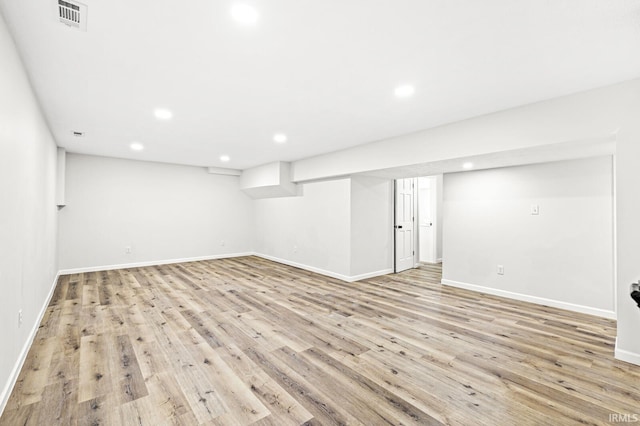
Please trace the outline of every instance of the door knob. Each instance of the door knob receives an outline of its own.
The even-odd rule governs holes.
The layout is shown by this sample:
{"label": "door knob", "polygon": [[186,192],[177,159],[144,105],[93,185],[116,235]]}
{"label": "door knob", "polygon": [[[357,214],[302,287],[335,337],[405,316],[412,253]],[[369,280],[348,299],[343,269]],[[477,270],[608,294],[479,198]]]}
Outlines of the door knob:
{"label": "door knob", "polygon": [[631,285],[631,289],[630,295],[633,300],[638,304],[638,307],[640,307],[640,281],[637,283],[635,283]]}

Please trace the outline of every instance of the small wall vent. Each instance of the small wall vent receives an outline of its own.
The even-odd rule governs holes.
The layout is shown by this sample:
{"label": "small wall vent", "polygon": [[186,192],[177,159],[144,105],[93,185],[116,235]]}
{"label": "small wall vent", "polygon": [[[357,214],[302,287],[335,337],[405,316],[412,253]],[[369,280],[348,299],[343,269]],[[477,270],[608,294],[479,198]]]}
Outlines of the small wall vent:
{"label": "small wall vent", "polygon": [[65,0],[58,0],[58,15],[60,22],[68,26],[76,28],[86,32],[87,24],[87,6],[78,2]]}

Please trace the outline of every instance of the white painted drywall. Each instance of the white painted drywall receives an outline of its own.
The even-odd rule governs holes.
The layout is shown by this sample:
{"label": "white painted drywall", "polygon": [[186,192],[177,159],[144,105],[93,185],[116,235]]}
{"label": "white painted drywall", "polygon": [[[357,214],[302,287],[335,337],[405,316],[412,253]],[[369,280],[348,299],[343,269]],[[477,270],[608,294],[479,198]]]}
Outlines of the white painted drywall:
{"label": "white painted drywall", "polygon": [[59,208],[65,205],[66,174],[66,149],[58,147],[57,150],[56,173],[56,204]]}
{"label": "white painted drywall", "polygon": [[[451,174],[444,176],[444,249],[443,282],[461,283],[610,312],[614,312],[613,248],[612,157],[597,157],[596,158]],[[531,205],[539,205],[539,215],[531,215]],[[497,265],[504,265],[504,275],[497,275]]]}
{"label": "white painted drywall", "polygon": [[[67,175],[66,206],[60,213],[60,268],[64,270],[107,266],[250,252],[252,248],[253,223],[251,199],[239,190],[239,177],[209,174],[205,168],[173,165],[72,154],[67,154]],[[127,255],[125,247],[131,247],[131,253]]]}
{"label": "white painted drywall", "polygon": [[[356,147],[300,160],[292,164],[292,181],[299,182],[369,172],[385,169],[498,153],[505,151],[524,150],[533,148],[544,149],[549,145],[568,145],[579,144],[584,141],[602,139],[603,143],[609,139],[612,133],[620,129],[632,113],[620,99],[626,96],[635,97],[640,89],[640,79],[628,82],[528,105],[441,126],[412,134],[361,145]],[[513,155],[525,155],[522,151]]]}
{"label": "white painted drywall", "polygon": [[255,199],[293,196],[298,195],[298,186],[290,181],[290,163],[286,162],[274,162],[249,169],[243,171],[240,177],[240,187],[246,194]]}
{"label": "white painted drywall", "polygon": [[[0,56],[2,64],[0,68],[0,193],[1,199],[0,222],[0,413],[3,408],[31,339],[38,327],[39,317],[53,287],[57,271],[56,258],[57,210],[55,197],[57,152],[55,142],[42,115],[15,47],[3,20],[0,15]],[[23,310],[23,324],[18,326],[18,309]]]}
{"label": "white painted drywall", "polygon": [[616,200],[616,246],[617,260],[616,264],[617,294],[617,326],[616,357],[640,365],[640,342],[638,331],[640,327],[640,310],[630,297],[629,284],[640,281],[640,222],[639,218],[640,206],[640,123],[637,116],[640,108],[640,85],[629,87],[617,100],[616,106],[622,110],[622,123],[617,135],[617,153],[615,162]]}
{"label": "white painted drywall", "polygon": [[366,177],[350,178],[304,184],[303,195],[299,197],[264,199],[255,201],[256,238],[255,243],[256,253],[268,258],[349,281],[391,272],[392,267],[393,237],[392,180]]}
{"label": "white painted drywall", "polygon": [[337,277],[345,278],[350,276],[351,264],[350,242],[351,238],[351,179],[342,179],[330,181],[305,184],[302,197],[275,198],[255,200],[255,249],[258,254],[287,263],[298,265]]}
{"label": "white painted drywall", "polygon": [[393,267],[393,180],[359,176],[351,178],[351,269],[350,273],[352,277],[365,276],[391,272]]}
{"label": "white painted drywall", "polygon": [[247,169],[242,171],[240,178],[240,188],[243,189],[270,186],[275,186],[280,184],[281,174],[280,172],[281,168],[281,162],[274,162]]}

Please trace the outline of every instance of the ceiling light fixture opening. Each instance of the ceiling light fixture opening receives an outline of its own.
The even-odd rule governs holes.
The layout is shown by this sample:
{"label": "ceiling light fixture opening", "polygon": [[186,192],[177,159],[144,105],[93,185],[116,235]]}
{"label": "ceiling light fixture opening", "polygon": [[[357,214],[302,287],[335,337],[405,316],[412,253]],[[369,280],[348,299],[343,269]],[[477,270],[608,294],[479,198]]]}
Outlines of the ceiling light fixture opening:
{"label": "ceiling light fixture opening", "polygon": [[280,133],[278,133],[274,135],[273,139],[276,143],[280,143],[281,144],[287,142],[287,138],[286,134]]}
{"label": "ceiling light fixture opening", "polygon": [[134,142],[130,144],[130,149],[134,151],[142,151],[144,148],[143,144],[142,144],[138,142]]}
{"label": "ceiling light fixture opening", "polygon": [[257,10],[253,7],[247,4],[237,4],[232,7],[230,13],[234,20],[239,23],[245,25],[254,25],[258,21],[259,15]]}
{"label": "ceiling light fixture opening", "polygon": [[158,108],[154,110],[154,114],[157,119],[160,120],[168,120],[172,118],[173,116],[172,112],[170,110],[162,108]]}
{"label": "ceiling light fixture opening", "polygon": [[397,87],[394,92],[395,96],[399,98],[404,98],[411,97],[415,92],[415,87],[411,85],[403,85]]}
{"label": "ceiling light fixture opening", "polygon": [[227,155],[221,155],[219,159],[220,159],[221,162],[228,162],[230,161],[230,157]]}

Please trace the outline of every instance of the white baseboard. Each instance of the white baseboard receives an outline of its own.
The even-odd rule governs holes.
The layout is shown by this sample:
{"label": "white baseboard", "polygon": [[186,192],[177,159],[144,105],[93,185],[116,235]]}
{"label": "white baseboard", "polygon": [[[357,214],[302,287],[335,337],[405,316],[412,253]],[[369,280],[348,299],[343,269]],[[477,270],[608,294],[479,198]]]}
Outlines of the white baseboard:
{"label": "white baseboard", "polygon": [[616,319],[616,312],[580,305],[534,296],[518,293],[487,287],[461,282],[445,279],[441,279],[442,284],[497,296],[538,304],[571,311],[612,319]]}
{"label": "white baseboard", "polygon": [[142,267],[198,261],[250,256],[255,256],[320,274],[348,282],[352,282],[383,275],[393,273],[393,269],[386,269],[353,276],[349,276],[318,268],[304,264],[255,252],[244,252],[242,253],[236,253],[213,255],[187,258],[137,262],[124,264],[104,265],[60,270],[58,275],[68,275],[77,273],[94,272],[121,269]]}
{"label": "white baseboard", "polygon": [[292,261],[272,256],[259,253],[252,253],[256,256],[259,257],[276,262],[306,270],[312,272],[338,279],[345,281],[349,281],[350,277],[346,275],[341,274],[315,267]]}
{"label": "white baseboard", "polygon": [[352,276],[345,275],[315,267],[300,263],[276,257],[259,253],[253,253],[253,255],[272,261],[295,267],[309,271],[341,280],[347,282],[353,282],[365,279],[388,274],[394,271],[391,269],[386,269],[369,273]]}
{"label": "white baseboard", "polygon": [[376,277],[390,274],[394,272],[392,268],[388,268],[390,269],[385,269],[368,273],[351,276],[348,281],[353,282]]}
{"label": "white baseboard", "polygon": [[442,263],[442,258],[437,258],[436,261],[436,263]]}
{"label": "white baseboard", "polygon": [[20,372],[23,366],[29,351],[39,329],[41,322],[48,307],[55,290],[59,278],[61,274],[58,272],[55,277],[46,299],[37,317],[29,335],[22,349],[6,384],[0,395],[0,415],[2,415],[11,394],[18,378]]}
{"label": "white baseboard", "polygon": [[243,253],[233,253],[204,256],[185,258],[138,262],[123,264],[97,266],[78,268],[60,270],[59,275],[67,275],[76,273],[93,272],[121,269],[141,267],[162,265],[206,260],[210,260],[248,256],[254,255],[254,252],[245,252]]}
{"label": "white baseboard", "polygon": [[640,365],[640,354],[620,349],[618,346],[617,338],[616,340],[615,353],[615,358],[635,365]]}

